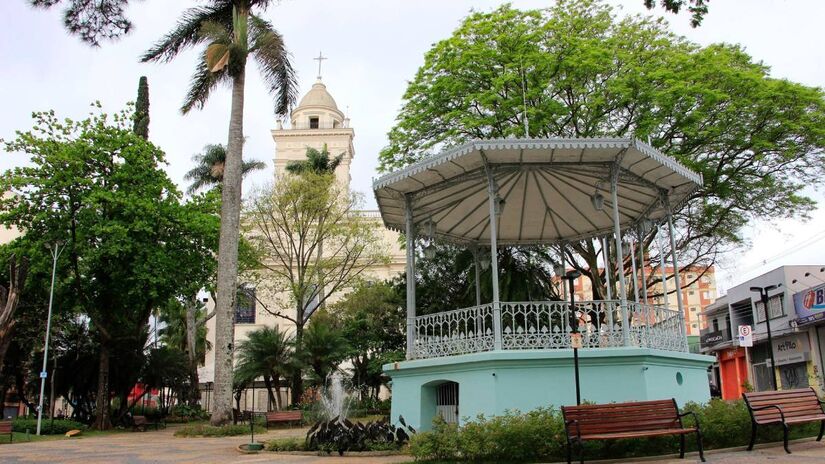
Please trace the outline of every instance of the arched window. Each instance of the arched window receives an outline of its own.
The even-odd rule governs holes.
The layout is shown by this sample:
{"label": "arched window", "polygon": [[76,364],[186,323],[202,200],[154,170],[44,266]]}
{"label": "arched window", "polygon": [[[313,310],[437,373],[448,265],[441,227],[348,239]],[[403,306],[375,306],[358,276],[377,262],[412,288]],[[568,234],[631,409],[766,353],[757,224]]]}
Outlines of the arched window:
{"label": "arched window", "polygon": [[236,297],[235,314],[235,323],[240,324],[254,324],[256,316],[256,306],[255,289],[248,285],[241,285],[238,289]]}

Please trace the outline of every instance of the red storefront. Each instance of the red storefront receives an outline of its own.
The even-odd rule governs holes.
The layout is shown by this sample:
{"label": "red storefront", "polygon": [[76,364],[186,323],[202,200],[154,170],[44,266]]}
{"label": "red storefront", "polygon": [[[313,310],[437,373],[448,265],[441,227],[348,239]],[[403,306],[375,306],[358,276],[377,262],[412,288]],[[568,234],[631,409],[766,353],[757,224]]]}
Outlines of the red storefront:
{"label": "red storefront", "polygon": [[748,381],[748,370],[745,352],[745,348],[739,347],[724,349],[718,353],[720,369],[721,394],[723,399],[728,400],[739,399],[744,391],[743,385]]}

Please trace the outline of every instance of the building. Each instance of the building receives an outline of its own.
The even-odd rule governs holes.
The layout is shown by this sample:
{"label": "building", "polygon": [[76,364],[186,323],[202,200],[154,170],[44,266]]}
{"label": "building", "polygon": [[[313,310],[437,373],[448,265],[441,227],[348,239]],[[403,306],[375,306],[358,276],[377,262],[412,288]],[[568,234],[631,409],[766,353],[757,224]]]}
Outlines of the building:
{"label": "building", "polygon": [[[356,133],[319,77],[292,112],[288,126],[279,120],[271,133],[275,145],[274,164],[276,176],[284,174],[286,165],[291,161],[305,160],[307,148],[322,150],[325,145],[332,156],[344,155],[335,173],[337,180],[348,187],[351,179],[350,167],[355,154],[354,138]],[[264,327],[278,327],[287,331],[294,330],[294,324],[286,319],[275,316],[264,310],[255,298],[262,300],[263,305],[270,308],[276,307],[290,317],[296,313],[293,307],[283,307],[284,295],[267,295],[262,292],[257,293],[254,284],[241,285],[241,290],[255,297],[239,299],[236,309],[235,345],[247,338],[248,333]],[[369,268],[367,279],[383,280],[392,278],[405,270],[406,257],[399,245],[398,234],[380,226],[378,230],[389,254],[389,264]],[[204,406],[208,407],[212,403],[211,394],[214,375],[214,354],[207,352],[205,365],[199,369],[199,378],[202,385]],[[251,389],[244,392],[241,398],[241,409],[269,410],[273,408],[264,389],[257,386],[253,397]],[[214,344],[215,319],[207,321],[207,339]],[[289,404],[288,387],[283,387],[279,393],[282,404]],[[377,211],[360,211],[359,213],[380,222],[380,216]],[[329,299],[333,300],[343,295],[332,295]],[[208,306],[212,306],[213,302],[209,301]]]}
{"label": "building", "polygon": [[[715,270],[714,266],[704,267],[693,266],[680,269],[680,281],[683,286],[682,297],[685,314],[686,333],[690,344],[694,352],[698,352],[700,336],[705,323],[700,316],[705,309],[716,300],[716,291]],[[661,267],[645,267],[645,279],[649,281],[654,279],[647,291],[648,295],[648,303],[660,305],[672,308],[677,308],[677,296],[674,286],[674,270],[673,266],[666,266],[665,270],[668,288],[667,304],[662,297]],[[574,288],[577,300],[582,301],[593,299],[591,279],[581,275],[574,283]],[[637,280],[641,284],[641,271]],[[633,289],[631,295],[635,295],[637,290]],[[641,289],[637,293],[642,294]]]}
{"label": "building", "polygon": [[[713,369],[713,380],[719,383],[723,399],[741,398],[741,393],[749,389],[760,391],[774,389],[774,380],[778,389],[812,387],[822,394],[824,381],[823,374],[825,346],[825,267],[810,265],[792,265],[779,267],[731,288],[718,304],[709,306],[704,313],[708,326],[702,333],[702,351],[715,356],[717,361]],[[753,336],[753,346],[740,346],[739,331],[741,326],[750,326]],[[751,288],[776,286],[768,292],[768,320],[759,293]],[[770,344],[768,338],[768,322],[771,330]]]}

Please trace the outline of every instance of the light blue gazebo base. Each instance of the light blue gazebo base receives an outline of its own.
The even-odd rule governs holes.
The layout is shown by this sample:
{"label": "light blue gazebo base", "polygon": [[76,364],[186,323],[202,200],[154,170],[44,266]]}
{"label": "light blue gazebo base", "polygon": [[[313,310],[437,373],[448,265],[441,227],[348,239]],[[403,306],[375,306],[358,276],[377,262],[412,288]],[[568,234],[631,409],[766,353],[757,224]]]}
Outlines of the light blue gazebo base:
{"label": "light blue gazebo base", "polygon": [[[446,357],[407,361],[385,365],[384,370],[392,379],[392,422],[398,422],[399,414],[416,429],[429,429],[436,410],[436,393],[438,385],[450,381],[458,383],[458,422],[483,414],[487,416],[503,414],[507,410],[527,411],[540,407],[576,404],[572,349],[549,350],[493,351]],[[598,403],[673,398],[681,405],[690,402],[706,402],[710,399],[707,369],[715,359],[709,356],[644,348],[605,348],[579,350],[582,401]]]}

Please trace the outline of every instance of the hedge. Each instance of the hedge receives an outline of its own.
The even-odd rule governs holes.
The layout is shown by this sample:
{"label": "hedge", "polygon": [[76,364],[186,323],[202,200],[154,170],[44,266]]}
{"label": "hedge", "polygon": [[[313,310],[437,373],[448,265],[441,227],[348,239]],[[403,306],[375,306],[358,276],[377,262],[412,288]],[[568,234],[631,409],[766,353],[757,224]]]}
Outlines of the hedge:
{"label": "hedge", "polygon": [[[175,431],[174,436],[181,437],[219,437],[234,436],[250,434],[250,426],[241,424],[218,426],[213,426],[205,424],[197,424],[195,425],[187,425]],[[255,428],[255,433],[260,433],[264,432],[264,428],[256,425]]]}
{"label": "hedge", "polygon": [[[41,422],[41,434],[48,435],[64,434],[72,429],[85,430],[87,426],[81,423],[69,420],[61,419],[52,420],[44,417]],[[12,427],[14,432],[24,433],[28,430],[32,434],[36,433],[37,427],[37,418],[18,417],[12,420]]]}
{"label": "hedge", "polygon": [[[413,435],[410,444],[410,451],[417,461],[527,462],[564,460],[566,441],[561,413],[553,408],[542,408],[525,413],[509,412],[501,416],[487,418],[483,416],[467,421],[461,427],[446,423],[438,417],[433,422],[433,430]],[[692,403],[685,406],[682,411],[694,411],[699,418],[704,439],[705,449],[723,448],[748,445],[750,435],[750,418],[746,407],[742,401],[726,401],[715,399],[704,405]],[[678,438],[674,436],[637,439],[586,442],[584,448],[588,459],[620,458],[670,454],[678,452]],[[757,443],[782,440],[781,426],[764,426],[759,428]],[[819,427],[817,423],[791,426],[791,439],[814,436],[818,433]],[[687,439],[689,452],[697,449],[692,435]],[[686,425],[693,425],[690,417],[684,419]]]}

